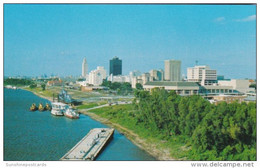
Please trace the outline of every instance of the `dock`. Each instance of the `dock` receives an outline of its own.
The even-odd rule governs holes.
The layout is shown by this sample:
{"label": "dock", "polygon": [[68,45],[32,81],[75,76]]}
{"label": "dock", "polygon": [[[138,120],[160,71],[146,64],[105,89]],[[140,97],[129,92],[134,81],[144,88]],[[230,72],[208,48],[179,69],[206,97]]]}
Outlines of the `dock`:
{"label": "dock", "polygon": [[70,160],[68,161],[75,160],[95,160],[95,159],[105,146],[110,140],[113,136],[114,130],[113,128],[95,128],[91,130],[90,131],[82,140],[81,140],[69,151],[59,160]]}

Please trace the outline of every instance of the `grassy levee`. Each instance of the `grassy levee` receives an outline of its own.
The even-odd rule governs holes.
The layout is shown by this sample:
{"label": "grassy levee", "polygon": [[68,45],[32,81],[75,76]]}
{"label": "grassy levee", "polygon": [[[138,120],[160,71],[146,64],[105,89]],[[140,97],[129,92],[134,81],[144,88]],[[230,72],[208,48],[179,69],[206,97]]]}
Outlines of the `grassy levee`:
{"label": "grassy levee", "polygon": [[98,102],[96,102],[84,104],[77,107],[77,109],[86,109],[91,108],[102,105],[106,104],[108,102],[102,101]]}
{"label": "grassy levee", "polygon": [[22,89],[27,90],[39,96],[47,99],[52,100],[53,96],[53,93],[57,94],[58,92],[59,94],[59,90],[55,89],[51,89],[50,91],[50,89],[42,90],[42,89],[41,87],[31,88],[27,87],[23,87]]}
{"label": "grassy levee", "polygon": [[[120,105],[105,107],[98,109],[91,110],[87,113],[92,113],[106,119],[106,124],[110,123],[114,126],[121,132],[125,134],[129,139],[155,157],[159,160],[187,160],[188,155],[190,148],[186,146],[184,141],[188,137],[178,136],[174,136],[166,137],[164,133],[157,131],[153,130],[153,129],[146,126],[142,123],[138,123],[138,122],[135,116],[135,111],[132,104],[128,104],[126,105]],[[137,137],[128,133],[132,132],[138,136],[142,140],[136,141]],[[126,129],[131,131],[125,131]]]}

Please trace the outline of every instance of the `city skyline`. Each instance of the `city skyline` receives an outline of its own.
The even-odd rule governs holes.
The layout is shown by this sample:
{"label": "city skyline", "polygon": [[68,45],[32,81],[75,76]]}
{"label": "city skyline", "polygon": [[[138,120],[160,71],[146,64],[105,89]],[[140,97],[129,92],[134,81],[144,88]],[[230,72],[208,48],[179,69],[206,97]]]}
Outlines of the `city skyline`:
{"label": "city skyline", "polygon": [[4,4],[4,76],[11,76],[22,75],[33,76],[55,73],[62,76],[73,75],[81,75],[82,58],[86,57],[88,61],[89,72],[99,66],[104,66],[107,71],[109,70],[109,60],[116,55],[125,62],[122,70],[124,74],[129,74],[130,71],[137,70],[148,72],[153,69],[164,69],[164,60],[174,59],[182,61],[181,74],[187,75],[187,68],[195,66],[197,59],[199,65],[208,65],[218,71],[218,75],[223,75],[227,78],[256,78],[256,5],[250,5],[138,5],[76,5]]}

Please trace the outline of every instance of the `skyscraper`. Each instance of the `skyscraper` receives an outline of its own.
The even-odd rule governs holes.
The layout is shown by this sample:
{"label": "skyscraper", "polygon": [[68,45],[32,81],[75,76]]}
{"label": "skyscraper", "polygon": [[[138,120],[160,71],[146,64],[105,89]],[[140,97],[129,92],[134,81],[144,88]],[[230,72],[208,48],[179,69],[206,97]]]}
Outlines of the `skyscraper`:
{"label": "skyscraper", "polygon": [[114,57],[111,61],[110,59],[110,64],[109,75],[113,74],[114,76],[118,75],[122,75],[122,59],[121,61],[118,57]]}
{"label": "skyscraper", "polygon": [[165,80],[168,81],[181,81],[181,61],[177,60],[165,60]]}
{"label": "skyscraper", "polygon": [[86,58],[84,58],[82,64],[82,77],[86,77],[88,73],[88,67],[87,63]]}

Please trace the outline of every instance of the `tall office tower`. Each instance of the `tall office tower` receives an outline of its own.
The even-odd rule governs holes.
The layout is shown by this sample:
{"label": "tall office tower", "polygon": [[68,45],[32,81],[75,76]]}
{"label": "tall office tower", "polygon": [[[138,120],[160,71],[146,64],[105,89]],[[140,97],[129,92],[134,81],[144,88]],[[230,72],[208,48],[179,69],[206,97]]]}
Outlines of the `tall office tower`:
{"label": "tall office tower", "polygon": [[82,64],[82,77],[86,77],[88,73],[88,67],[87,63],[86,58],[84,58]]}
{"label": "tall office tower", "polygon": [[110,64],[109,75],[113,74],[114,76],[118,75],[122,75],[122,59],[121,61],[118,57],[114,57],[111,61],[110,59]]}
{"label": "tall office tower", "polygon": [[203,66],[198,66],[187,68],[187,80],[190,82],[197,82],[201,84],[202,86],[207,85],[211,85],[215,83],[217,83],[217,71],[215,70],[210,69],[210,67],[205,65],[201,65]]}
{"label": "tall office tower", "polygon": [[165,60],[165,72],[164,76],[166,81],[181,81],[181,61],[177,60]]}

